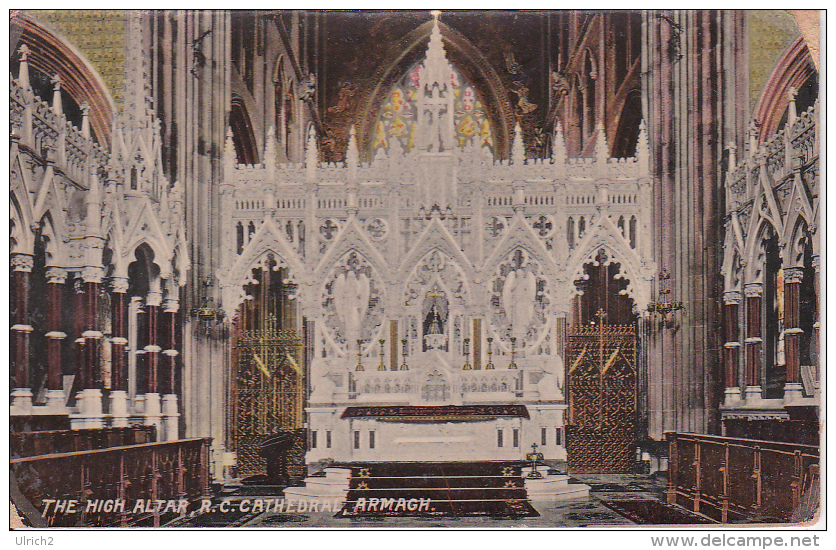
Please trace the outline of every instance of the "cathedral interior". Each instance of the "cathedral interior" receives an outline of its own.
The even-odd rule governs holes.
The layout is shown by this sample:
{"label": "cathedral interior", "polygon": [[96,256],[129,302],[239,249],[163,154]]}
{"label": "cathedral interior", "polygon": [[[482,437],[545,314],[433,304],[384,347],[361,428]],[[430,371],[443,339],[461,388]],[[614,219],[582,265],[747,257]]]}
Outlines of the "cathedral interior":
{"label": "cathedral interior", "polygon": [[[12,10],[10,25],[10,382],[11,458],[21,514],[62,526],[62,515],[39,514],[44,500],[92,493],[127,498],[203,498],[218,487],[267,486],[310,496],[318,475],[356,506],[366,489],[391,497],[382,481],[392,476],[444,476],[440,464],[466,478],[482,463],[485,479],[512,476],[495,495],[453,510],[531,516],[530,501],[551,477],[594,474],[664,475],[666,504],[699,513],[713,521],[793,521],[804,502],[818,501],[820,424],[819,14],[795,10],[501,11],[354,11]],[[183,514],[167,509],[128,514],[93,509],[82,516],[82,525],[160,525]]]}

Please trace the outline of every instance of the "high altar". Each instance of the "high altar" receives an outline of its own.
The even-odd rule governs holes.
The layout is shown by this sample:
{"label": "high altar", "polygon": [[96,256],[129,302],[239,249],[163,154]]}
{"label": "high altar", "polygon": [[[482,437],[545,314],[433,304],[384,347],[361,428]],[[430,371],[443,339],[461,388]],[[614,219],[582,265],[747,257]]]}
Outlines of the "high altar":
{"label": "high altar", "polygon": [[[478,94],[447,59],[437,22],[424,59],[394,87],[374,129],[371,162],[361,162],[353,130],[344,165],[320,164],[313,126],[310,130],[305,165],[236,164],[231,135],[225,153],[221,226],[228,229],[219,274],[223,305],[230,319],[240,313],[266,272],[279,279],[296,318],[305,322],[308,367],[306,419],[310,433],[306,461],[477,460],[520,459],[533,442],[539,444],[546,459],[565,459],[564,430],[566,402],[564,353],[567,327],[577,320],[572,311],[576,296],[583,292],[584,266],[615,263],[635,311],[645,311],[654,272],[649,234],[651,195],[646,131],[642,129],[635,158],[612,159],[602,129],[593,158],[567,158],[560,127],[555,128],[553,156],[545,159],[526,159],[518,125],[510,159],[494,159],[491,131]],[[273,133],[267,139],[264,159],[275,159]]]}

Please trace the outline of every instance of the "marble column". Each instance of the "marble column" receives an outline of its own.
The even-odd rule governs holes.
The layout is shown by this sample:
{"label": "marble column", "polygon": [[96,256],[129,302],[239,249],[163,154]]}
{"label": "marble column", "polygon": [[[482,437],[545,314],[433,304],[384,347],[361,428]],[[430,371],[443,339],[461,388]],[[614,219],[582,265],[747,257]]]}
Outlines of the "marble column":
{"label": "marble column", "polygon": [[68,274],[66,270],[58,267],[49,267],[46,272],[47,284],[47,310],[46,314],[47,342],[47,368],[48,372],[47,379],[46,406],[51,411],[58,414],[65,412],[66,401],[63,389],[62,356],[62,347],[63,341],[66,337],[65,333],[61,331],[62,325],[62,303],[64,287]]}
{"label": "marble column", "polygon": [[761,350],[763,343],[761,332],[761,306],[763,287],[762,283],[750,283],[745,285],[744,292],[746,299],[746,337],[745,341],[746,359],[746,385],[745,396],[748,405],[761,399],[762,393],[760,376],[761,372]]}
{"label": "marble column", "polygon": [[126,369],[127,371],[126,357],[128,340],[126,323],[128,298],[127,292],[129,284],[127,278],[115,277],[111,280],[111,298],[112,336],[110,340],[112,374],[111,378],[110,411],[113,427],[127,427],[129,417],[127,383]]}
{"label": "marble column", "polygon": [[176,335],[177,327],[176,317],[179,307],[179,299],[167,299],[164,304],[164,310],[162,316],[162,342],[166,348],[162,352],[162,370],[164,374],[161,378],[163,395],[162,400],[162,427],[163,431],[161,440],[172,441],[179,438],[178,421],[179,417],[178,406],[178,398],[175,392],[176,388],[176,368],[178,352]]}
{"label": "marble column", "polygon": [[28,301],[30,276],[33,264],[33,255],[16,253],[11,255],[12,279],[12,315],[11,338],[14,384],[11,394],[10,415],[27,415],[32,413],[32,394],[29,384],[29,335],[32,330],[29,320],[29,305]]}
{"label": "marble column", "polygon": [[726,291],[724,295],[724,333],[725,339],[723,355],[724,365],[725,393],[724,405],[728,407],[739,403],[741,398],[738,380],[739,368],[739,355],[741,345],[739,339],[739,306],[742,294],[738,291]]}
{"label": "marble column", "polygon": [[158,378],[159,358],[162,349],[158,343],[158,334],[159,311],[162,301],[162,293],[158,290],[150,290],[146,298],[145,308],[146,320],[146,344],[144,348],[147,368],[147,381],[144,404],[145,425],[155,425],[157,429],[157,441],[162,441],[162,417]]}
{"label": "marble column", "polygon": [[783,269],[784,299],[783,321],[784,325],[784,342],[786,373],[786,381],[784,387],[784,398],[787,403],[801,399],[803,395],[800,374],[800,348],[803,331],[800,327],[800,291],[803,278],[803,267]]}

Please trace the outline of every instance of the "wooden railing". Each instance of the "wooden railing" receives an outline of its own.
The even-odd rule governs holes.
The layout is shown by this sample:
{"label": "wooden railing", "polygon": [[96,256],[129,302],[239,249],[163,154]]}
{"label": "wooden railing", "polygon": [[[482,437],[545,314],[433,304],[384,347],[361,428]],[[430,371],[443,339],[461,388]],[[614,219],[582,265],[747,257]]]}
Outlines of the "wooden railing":
{"label": "wooden railing", "polygon": [[120,428],[106,428],[71,430],[56,430],[15,433],[10,434],[10,454],[12,458],[28,457],[47,454],[66,453],[148,443],[154,442],[156,438],[156,427],[151,425]]}
{"label": "wooden railing", "polygon": [[[10,473],[14,476],[12,494],[17,494],[13,487],[16,482],[22,502],[15,502],[19,510],[39,515],[29,518],[31,522],[54,526],[156,526],[183,513],[178,501],[186,501],[191,506],[209,494],[209,438],[116,447],[107,449],[44,455],[10,460]],[[67,507],[55,513],[56,505],[49,500],[63,502],[76,501],[71,513]],[[150,501],[165,501],[162,505],[147,506]]]}
{"label": "wooden railing", "polygon": [[[819,492],[818,482],[819,447],[806,445],[732,438],[699,434],[667,433],[669,448],[669,482],[666,494],[668,503],[677,504],[723,523],[744,522],[784,523],[798,520],[799,508],[816,508]],[[815,502],[808,502],[813,494]]]}

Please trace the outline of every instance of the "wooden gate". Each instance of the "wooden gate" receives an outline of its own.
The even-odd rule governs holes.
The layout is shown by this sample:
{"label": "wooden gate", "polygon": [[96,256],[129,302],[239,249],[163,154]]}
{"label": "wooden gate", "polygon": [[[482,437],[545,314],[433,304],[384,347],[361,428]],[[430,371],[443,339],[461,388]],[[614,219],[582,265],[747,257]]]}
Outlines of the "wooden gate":
{"label": "wooden gate", "polygon": [[[634,325],[608,325],[600,322],[593,326],[574,326],[569,331],[567,349],[569,414],[566,429],[566,443],[569,473],[632,473],[635,465],[636,433],[636,366],[635,358],[636,338]],[[604,314],[599,311],[598,318],[603,322]]]}
{"label": "wooden gate", "polygon": [[303,341],[294,330],[278,330],[275,316],[271,313],[266,316],[261,329],[242,331],[235,344],[237,361],[235,396],[234,442],[237,455],[238,476],[243,477],[266,473],[267,463],[258,451],[259,445],[269,438],[289,432],[298,432],[303,426],[305,387],[304,371],[300,365],[300,349]]}

